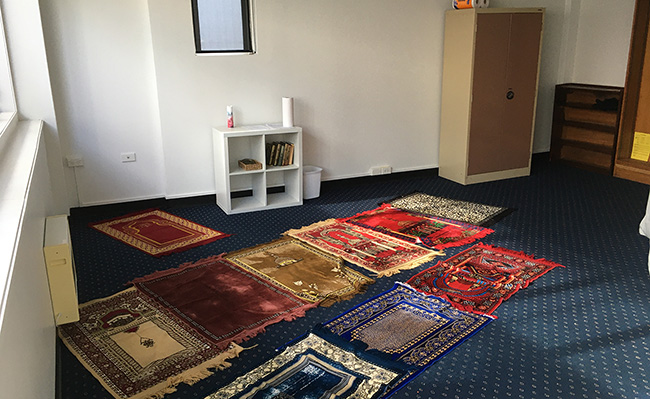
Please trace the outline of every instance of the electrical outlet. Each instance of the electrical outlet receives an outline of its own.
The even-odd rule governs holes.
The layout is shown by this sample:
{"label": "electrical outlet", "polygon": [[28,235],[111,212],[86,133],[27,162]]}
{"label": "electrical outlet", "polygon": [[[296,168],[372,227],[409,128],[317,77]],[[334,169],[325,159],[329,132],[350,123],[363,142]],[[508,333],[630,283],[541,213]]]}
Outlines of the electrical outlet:
{"label": "electrical outlet", "polygon": [[83,157],[74,155],[75,156],[66,156],[66,163],[67,167],[73,168],[76,167],[80,167],[84,166],[84,162]]}
{"label": "electrical outlet", "polygon": [[392,173],[392,167],[388,165],[385,165],[381,166],[372,167],[369,171],[371,176],[382,175],[388,174]]}
{"label": "electrical outlet", "polygon": [[121,160],[123,163],[128,162],[135,162],[136,160],[136,156],[135,152],[124,152],[126,153],[121,153]]}

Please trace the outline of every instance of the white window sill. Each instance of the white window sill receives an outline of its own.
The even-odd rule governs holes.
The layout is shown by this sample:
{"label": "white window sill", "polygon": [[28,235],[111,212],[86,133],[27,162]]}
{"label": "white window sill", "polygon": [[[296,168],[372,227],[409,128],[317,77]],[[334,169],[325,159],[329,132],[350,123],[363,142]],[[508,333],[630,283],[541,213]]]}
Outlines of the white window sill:
{"label": "white window sill", "polygon": [[13,270],[20,231],[24,217],[26,201],[33,174],[34,166],[40,143],[42,125],[42,121],[29,121],[17,123],[15,116],[5,115],[3,112],[0,116],[0,188],[0,251],[0,327],[4,318],[6,302]]}

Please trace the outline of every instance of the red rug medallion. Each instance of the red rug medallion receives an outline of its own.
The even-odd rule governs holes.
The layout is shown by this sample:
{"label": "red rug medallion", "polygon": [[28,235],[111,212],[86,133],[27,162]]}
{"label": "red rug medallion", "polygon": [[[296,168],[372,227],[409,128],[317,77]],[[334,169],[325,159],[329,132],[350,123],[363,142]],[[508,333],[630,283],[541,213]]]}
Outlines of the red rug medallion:
{"label": "red rug medallion", "polygon": [[559,264],[543,259],[537,259],[523,253],[482,244],[478,244],[413,276],[407,283],[421,292],[445,298],[459,309],[484,314],[491,314],[502,302],[510,297],[520,289],[526,288],[531,282],[556,267],[565,267]]}
{"label": "red rug medallion", "polygon": [[141,212],[127,215],[109,220],[93,223],[91,227],[133,247],[156,257],[186,250],[190,248],[206,244],[230,235],[206,227],[159,210],[148,210]]}

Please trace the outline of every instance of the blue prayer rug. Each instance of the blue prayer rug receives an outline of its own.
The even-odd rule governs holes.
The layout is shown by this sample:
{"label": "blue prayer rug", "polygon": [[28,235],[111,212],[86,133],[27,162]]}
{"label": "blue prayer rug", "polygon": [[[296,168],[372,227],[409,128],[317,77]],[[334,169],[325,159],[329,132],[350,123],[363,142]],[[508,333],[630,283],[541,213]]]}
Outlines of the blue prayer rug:
{"label": "blue prayer rug", "polygon": [[373,399],[382,397],[390,387],[410,373],[410,369],[402,364],[369,356],[364,353],[355,353],[344,345],[338,346],[314,334],[310,333],[285,348],[280,354],[207,397],[205,399],[245,398],[268,399],[274,398],[281,399],[290,398],[295,399],[346,398]]}
{"label": "blue prayer rug", "polygon": [[345,340],[365,347],[369,353],[379,356],[390,356],[391,360],[417,367],[417,371],[411,374],[390,389],[395,391],[493,320],[492,316],[467,312],[456,309],[448,302],[440,298],[423,294],[402,283],[395,283],[393,288],[363,303],[316,328],[315,330],[333,334]]}

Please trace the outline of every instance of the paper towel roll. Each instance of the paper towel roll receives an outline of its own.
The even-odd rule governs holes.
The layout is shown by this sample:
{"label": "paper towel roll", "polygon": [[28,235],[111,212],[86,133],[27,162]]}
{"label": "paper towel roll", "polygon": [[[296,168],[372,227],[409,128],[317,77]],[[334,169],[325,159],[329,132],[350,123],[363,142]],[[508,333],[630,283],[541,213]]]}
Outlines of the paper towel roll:
{"label": "paper towel roll", "polygon": [[293,104],[293,97],[282,97],[282,115],[283,127],[294,127]]}
{"label": "paper towel roll", "polygon": [[489,0],[452,0],[452,7],[455,9],[481,8],[489,8]]}

